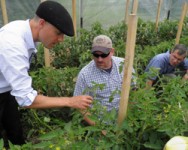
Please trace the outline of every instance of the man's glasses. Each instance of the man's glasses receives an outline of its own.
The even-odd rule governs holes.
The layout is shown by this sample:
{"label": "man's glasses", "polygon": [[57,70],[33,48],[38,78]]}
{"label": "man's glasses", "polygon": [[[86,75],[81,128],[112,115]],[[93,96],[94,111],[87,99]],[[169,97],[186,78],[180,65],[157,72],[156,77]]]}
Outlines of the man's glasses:
{"label": "man's glasses", "polygon": [[102,57],[100,58],[105,58],[111,53],[109,52],[108,54],[104,54],[103,52],[103,54],[99,54],[93,53],[93,56],[97,58]]}
{"label": "man's glasses", "polygon": [[185,57],[181,56],[180,54],[179,58],[180,57],[179,59],[176,55],[172,54],[171,54],[173,59],[177,60],[178,63],[179,61],[179,63],[183,61]]}

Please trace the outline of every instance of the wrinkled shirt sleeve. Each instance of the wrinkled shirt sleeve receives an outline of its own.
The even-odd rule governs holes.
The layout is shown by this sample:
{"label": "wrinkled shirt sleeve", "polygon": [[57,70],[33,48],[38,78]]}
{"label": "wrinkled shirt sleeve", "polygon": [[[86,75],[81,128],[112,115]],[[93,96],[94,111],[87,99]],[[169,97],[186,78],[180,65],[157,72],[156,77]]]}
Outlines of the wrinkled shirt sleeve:
{"label": "wrinkled shirt sleeve", "polygon": [[[12,48],[7,47],[4,52],[5,53],[0,53],[0,63],[1,73],[5,79],[6,82],[3,84],[7,84],[7,86],[10,86],[11,90],[11,94],[15,97],[20,107],[21,106],[28,106],[32,104],[34,100],[37,95],[37,91],[35,91],[32,87],[32,80],[30,76],[28,74],[29,64],[30,66],[26,53],[25,54],[22,52],[18,51],[16,47],[10,47]],[[19,49],[21,48],[20,46]]]}

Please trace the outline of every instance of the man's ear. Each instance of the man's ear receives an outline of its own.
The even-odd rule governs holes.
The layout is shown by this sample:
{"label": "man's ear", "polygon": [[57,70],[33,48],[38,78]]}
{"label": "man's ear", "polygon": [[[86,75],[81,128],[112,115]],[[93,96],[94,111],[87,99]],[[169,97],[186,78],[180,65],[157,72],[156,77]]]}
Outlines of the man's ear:
{"label": "man's ear", "polygon": [[111,50],[112,55],[114,55],[115,51],[113,47]]}
{"label": "man's ear", "polygon": [[45,26],[43,25],[47,22],[43,19],[39,19],[39,23],[41,26]]}

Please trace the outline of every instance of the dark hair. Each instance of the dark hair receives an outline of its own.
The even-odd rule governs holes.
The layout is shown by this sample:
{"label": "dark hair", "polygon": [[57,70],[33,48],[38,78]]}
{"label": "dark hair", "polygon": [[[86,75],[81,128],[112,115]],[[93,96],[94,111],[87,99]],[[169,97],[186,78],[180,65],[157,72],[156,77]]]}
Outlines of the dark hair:
{"label": "dark hair", "polygon": [[183,44],[176,44],[178,45],[174,45],[176,46],[170,51],[173,52],[177,50],[179,55],[184,55],[188,56],[188,51],[187,47]]}

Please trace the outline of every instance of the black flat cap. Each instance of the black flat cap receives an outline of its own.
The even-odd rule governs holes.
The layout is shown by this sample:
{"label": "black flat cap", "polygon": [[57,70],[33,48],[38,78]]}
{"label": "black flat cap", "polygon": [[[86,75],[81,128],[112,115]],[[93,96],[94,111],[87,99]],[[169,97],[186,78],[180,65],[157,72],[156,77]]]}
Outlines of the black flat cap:
{"label": "black flat cap", "polygon": [[53,25],[59,30],[63,33],[67,35],[68,36],[74,36],[74,31],[72,19],[70,15],[66,9],[60,3],[53,1],[45,1],[41,3],[40,4],[36,11],[36,15],[45,20]]}

